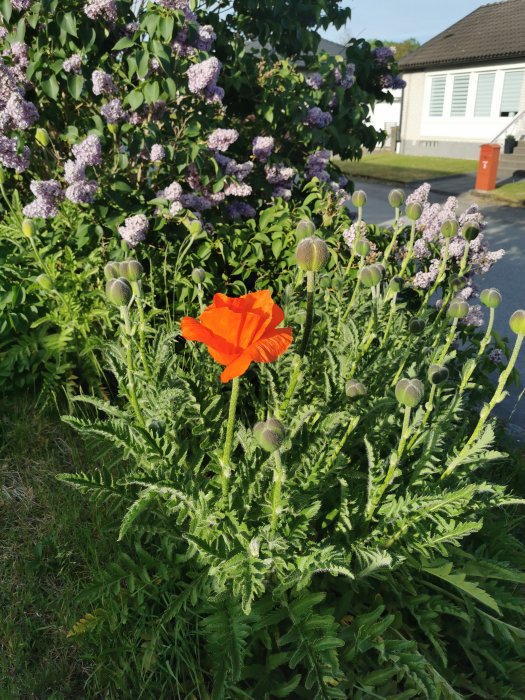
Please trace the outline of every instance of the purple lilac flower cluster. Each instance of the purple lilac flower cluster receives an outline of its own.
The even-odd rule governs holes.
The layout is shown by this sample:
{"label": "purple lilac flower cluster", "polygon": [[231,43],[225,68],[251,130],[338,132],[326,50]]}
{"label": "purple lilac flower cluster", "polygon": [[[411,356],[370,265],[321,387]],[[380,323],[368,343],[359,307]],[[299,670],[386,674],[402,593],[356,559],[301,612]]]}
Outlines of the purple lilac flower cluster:
{"label": "purple lilac flower cluster", "polygon": [[64,71],[68,73],[80,74],[82,65],[82,57],[76,53],[65,59],[62,65]]}
{"label": "purple lilac flower cluster", "polygon": [[116,124],[124,120],[128,117],[127,112],[123,109],[121,100],[118,97],[101,106],[100,113],[105,119],[108,124]]}
{"label": "purple lilac flower cluster", "polygon": [[310,74],[305,77],[305,83],[310,87],[317,90],[320,89],[323,84],[324,80],[323,76],[319,72],[315,72]]}
{"label": "purple lilac flower cluster", "polygon": [[76,160],[77,164],[87,166],[96,166],[101,164],[102,160],[102,150],[100,140],[97,135],[88,135],[81,143],[77,144],[72,147],[72,153]]}
{"label": "purple lilac flower cluster", "polygon": [[[483,217],[477,206],[473,205],[462,214],[458,215],[458,200],[454,197],[449,197],[443,205],[430,203],[428,199],[431,187],[428,183],[424,183],[407,197],[406,204],[417,202],[423,207],[423,212],[417,223],[417,229],[421,235],[414,247],[414,255],[426,269],[418,271],[413,280],[414,286],[427,290],[436,279],[440,262],[439,257],[445,249],[445,240],[441,233],[441,227],[446,220],[453,219],[458,223],[458,234],[449,240],[449,255],[459,263],[464,254],[466,243],[461,234],[462,227],[468,223],[476,223],[481,231],[485,226]],[[489,251],[481,232],[469,245],[468,263],[472,274],[488,272],[494,263],[503,257],[505,250]],[[472,307],[466,322],[470,325],[477,325],[481,318],[476,307]],[[467,299],[475,293],[473,286],[469,285],[462,292],[463,298]]]}
{"label": "purple lilac flower cluster", "polygon": [[331,179],[327,169],[332,155],[329,150],[321,149],[309,155],[306,161],[306,170],[305,172],[307,179],[311,180],[315,177],[324,182],[327,182]]}
{"label": "purple lilac flower cluster", "polygon": [[377,47],[372,51],[372,55],[376,62],[382,64],[386,64],[391,62],[394,58],[394,51],[389,47]]}
{"label": "purple lilac flower cluster", "polygon": [[505,355],[501,349],[497,348],[494,348],[489,354],[489,359],[495,364],[499,364],[503,362],[505,358]]}
{"label": "purple lilac flower cluster", "polygon": [[34,200],[23,208],[23,214],[29,218],[50,218],[56,216],[58,212],[58,203],[63,200],[64,195],[61,189],[59,182],[55,180],[50,180],[46,181],[32,181],[30,185],[30,189],[35,196]]}
{"label": "purple lilac flower cluster", "polygon": [[355,64],[351,63],[347,63],[343,71],[338,65],[334,68],[333,72],[335,83],[346,89],[350,88],[355,82]]}
{"label": "purple lilac flower cluster", "polygon": [[64,169],[64,179],[69,185],[65,192],[65,197],[70,201],[76,204],[87,203],[93,203],[98,186],[96,180],[88,180],[86,176],[86,167],[100,165],[101,161],[101,146],[99,138],[95,135],[90,135],[80,143],[72,146],[72,153],[75,159],[66,161]]}
{"label": "purple lilac flower cluster", "polygon": [[165,156],[165,147],[161,144],[153,144],[150,150],[149,158],[151,162],[159,162],[164,160]]}
{"label": "purple lilac flower cluster", "polygon": [[231,203],[226,206],[226,213],[229,218],[234,219],[247,219],[255,217],[256,211],[252,206],[245,202],[236,201]]}
{"label": "purple lilac flower cluster", "polygon": [[296,173],[295,169],[282,163],[274,165],[266,165],[265,168],[267,182],[274,186],[272,196],[277,197],[281,197],[286,200],[290,199],[292,195],[292,180]]}
{"label": "purple lilac flower cluster", "polygon": [[264,136],[258,136],[253,139],[252,144],[252,152],[254,157],[262,163],[266,163],[266,162],[272,153],[275,145],[274,137]]}
{"label": "purple lilac flower cluster", "polygon": [[242,182],[253,170],[254,166],[253,162],[249,161],[240,164],[234,159],[226,156],[220,153],[215,153],[215,159],[216,161],[223,171],[225,175],[233,176]]}
{"label": "purple lilac flower cluster", "polygon": [[308,110],[306,121],[307,124],[313,127],[320,128],[324,128],[329,125],[332,121],[332,115],[328,112],[323,112],[320,108],[316,106]]}
{"label": "purple lilac flower cluster", "polygon": [[138,214],[125,219],[124,225],[119,226],[118,229],[119,233],[124,241],[131,247],[136,247],[140,242],[144,241],[149,228],[149,222],[145,215],[142,214]]}
{"label": "purple lilac flower cluster", "polygon": [[[349,228],[343,231],[342,235],[345,241],[349,248],[352,248],[354,242],[358,231],[357,222],[354,222]],[[359,236],[360,239],[366,238],[367,232],[367,224],[363,221],[361,221],[359,228],[360,233]],[[374,244],[370,243],[372,252],[376,248]]]}
{"label": "purple lilac flower cluster", "polygon": [[219,128],[211,133],[208,138],[208,147],[213,150],[220,151],[225,151],[238,139],[239,135],[238,131],[234,129],[225,129]]}
{"label": "purple lilac flower cluster", "polygon": [[216,57],[212,57],[202,62],[194,64],[187,70],[188,80],[188,87],[190,91],[195,94],[201,94],[211,101],[220,101],[224,95],[224,91],[216,85],[222,67],[220,62]]}
{"label": "purple lilac flower cluster", "polygon": [[84,12],[89,19],[96,20],[100,19],[106,21],[112,24],[116,22],[118,17],[117,10],[116,0],[89,0],[84,6]]}
{"label": "purple lilac flower cluster", "polygon": [[32,5],[35,0],[12,0],[12,4],[13,8],[19,11],[21,11],[29,9]]}
{"label": "purple lilac flower cluster", "polygon": [[97,96],[104,94],[112,94],[115,90],[115,86],[112,79],[111,75],[104,71],[100,70],[95,70],[92,74],[92,86],[93,94]]}
{"label": "purple lilac flower cluster", "polygon": [[381,77],[380,81],[382,89],[402,89],[406,87],[406,81],[398,76],[394,76],[389,73]]}
{"label": "purple lilac flower cluster", "polygon": [[29,165],[30,149],[25,145],[19,154],[19,143],[17,137],[10,138],[5,136],[0,136],[0,164],[7,168],[12,169],[19,173],[27,169]]}
{"label": "purple lilac flower cluster", "polygon": [[39,118],[39,113],[34,104],[25,100],[19,92],[13,92],[2,111],[0,111],[0,131],[5,132],[8,128],[14,129],[18,128],[22,130],[26,130],[36,122]]}

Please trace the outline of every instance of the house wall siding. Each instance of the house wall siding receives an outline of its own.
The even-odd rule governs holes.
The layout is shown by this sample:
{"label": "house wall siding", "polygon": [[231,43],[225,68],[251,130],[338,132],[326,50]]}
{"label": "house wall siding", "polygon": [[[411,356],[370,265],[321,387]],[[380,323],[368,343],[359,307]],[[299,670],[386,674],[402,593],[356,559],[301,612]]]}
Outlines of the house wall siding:
{"label": "house wall siding", "polygon": [[[520,102],[517,106],[517,112],[525,110],[525,61],[502,64],[486,64],[448,70],[408,73],[403,76],[407,83],[404,95],[400,151],[407,154],[475,158],[479,156],[479,145],[491,141],[513,120],[512,116],[499,116],[506,71],[523,70]],[[491,107],[489,116],[475,116],[478,75],[494,72]],[[431,84],[433,76],[446,76],[446,84],[443,109],[443,116],[430,117]],[[454,84],[455,76],[469,74],[469,83],[464,116],[450,116],[454,111],[453,106]]]}

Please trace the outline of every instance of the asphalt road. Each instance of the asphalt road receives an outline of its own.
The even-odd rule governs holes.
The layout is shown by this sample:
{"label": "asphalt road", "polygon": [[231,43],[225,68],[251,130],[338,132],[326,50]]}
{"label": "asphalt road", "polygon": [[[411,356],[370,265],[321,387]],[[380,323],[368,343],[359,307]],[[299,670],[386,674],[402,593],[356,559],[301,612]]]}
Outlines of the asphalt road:
{"label": "asphalt road", "polygon": [[[499,206],[455,189],[455,187],[468,184],[460,179],[440,180],[436,185],[441,192],[431,194],[430,201],[435,202],[444,202],[450,194],[458,195],[460,210],[464,210],[473,203],[477,203],[488,221],[484,234],[491,250],[503,248],[507,252],[502,260],[495,264],[489,272],[482,277],[476,277],[476,283],[480,290],[486,287],[497,287],[503,295],[503,301],[496,313],[495,329],[503,336],[507,336],[513,344],[515,336],[508,327],[508,320],[513,311],[519,308],[525,309],[525,208]],[[393,185],[383,184],[368,181],[355,183],[356,189],[363,189],[367,194],[367,204],[363,214],[367,223],[386,224],[392,220],[392,210],[387,201],[387,195]],[[497,409],[498,415],[525,431],[525,394],[521,402],[516,402],[525,385],[525,349],[523,349],[518,360],[517,367],[520,374],[520,387],[509,387],[509,396]],[[406,186],[405,191],[408,193],[412,190]]]}

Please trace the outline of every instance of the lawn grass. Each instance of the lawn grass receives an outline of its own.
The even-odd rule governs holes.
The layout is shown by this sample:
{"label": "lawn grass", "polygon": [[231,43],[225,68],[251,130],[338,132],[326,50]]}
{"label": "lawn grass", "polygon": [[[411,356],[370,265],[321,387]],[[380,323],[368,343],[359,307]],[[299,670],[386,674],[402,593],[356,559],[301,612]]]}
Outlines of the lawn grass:
{"label": "lawn grass", "polygon": [[108,533],[103,514],[90,507],[86,499],[54,478],[57,473],[78,468],[89,470],[91,464],[87,453],[79,444],[79,440],[56,418],[39,415],[29,397],[3,404],[0,416],[0,574],[0,700],[62,700],[87,697],[84,686],[90,671],[89,665],[84,662],[74,641],[66,637],[67,630],[86,612],[77,602],[76,597],[98,566],[111,557],[116,537]]}
{"label": "lawn grass", "polygon": [[407,183],[475,172],[477,167],[477,161],[473,160],[420,156],[403,155],[389,152],[381,152],[364,156],[360,161],[341,161],[334,158],[334,163],[341,169],[344,174],[353,177],[368,177],[392,182]]}
{"label": "lawn grass", "polygon": [[506,184],[497,188],[489,193],[487,193],[500,201],[516,205],[525,205],[525,179],[517,182]]}

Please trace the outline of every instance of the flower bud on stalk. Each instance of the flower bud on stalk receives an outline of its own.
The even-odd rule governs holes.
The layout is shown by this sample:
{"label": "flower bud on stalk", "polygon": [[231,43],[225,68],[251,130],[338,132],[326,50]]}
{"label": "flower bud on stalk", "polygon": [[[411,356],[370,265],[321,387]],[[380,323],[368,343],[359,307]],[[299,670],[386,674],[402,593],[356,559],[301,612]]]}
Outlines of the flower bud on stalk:
{"label": "flower bud on stalk", "polygon": [[509,325],[511,330],[519,336],[525,336],[525,310],[516,310],[512,315],[509,320]]}
{"label": "flower bud on stalk", "polygon": [[404,378],[398,381],[395,388],[395,395],[398,402],[408,407],[413,408],[420,403],[424,395],[424,385],[420,380]]}
{"label": "flower bud on stalk", "polygon": [[451,301],[449,305],[446,313],[449,318],[456,319],[462,319],[466,317],[469,312],[469,306],[467,302],[462,299],[456,298]]}
{"label": "flower bud on stalk", "polygon": [[453,238],[457,234],[458,228],[458,222],[454,219],[446,219],[442,224],[440,230],[443,237],[448,239]]}
{"label": "flower bud on stalk", "polygon": [[274,452],[280,448],[284,440],[285,434],[285,429],[282,423],[276,419],[273,418],[266,421],[256,423],[253,429],[255,439],[261,448],[270,453]]}
{"label": "flower bud on stalk", "polygon": [[354,245],[354,250],[356,254],[361,257],[365,257],[369,254],[370,250],[370,244],[368,240],[364,239],[359,239],[361,240],[356,241]]}
{"label": "flower bud on stalk", "polygon": [[108,280],[106,284],[106,295],[110,302],[119,307],[126,307],[132,299],[132,290],[127,280],[122,278]]}
{"label": "flower bud on stalk", "polygon": [[184,220],[184,224],[188,230],[191,235],[195,236],[199,235],[202,231],[203,227],[201,222],[197,219],[191,220],[187,219]]}
{"label": "flower bud on stalk", "polygon": [[380,283],[382,278],[382,270],[379,265],[373,264],[362,268],[359,274],[359,279],[360,283],[364,286],[368,288],[374,287]]}
{"label": "flower bud on stalk", "polygon": [[114,136],[118,133],[118,124],[114,123],[110,123],[112,124],[108,124],[108,129],[110,133]]}
{"label": "flower bud on stalk", "polygon": [[432,385],[438,385],[442,383],[447,380],[449,376],[449,372],[447,367],[443,365],[432,364],[429,368],[428,373],[428,378]]}
{"label": "flower bud on stalk", "polygon": [[191,276],[193,281],[197,284],[201,284],[204,282],[206,274],[204,270],[201,268],[194,268],[192,271]]}
{"label": "flower bud on stalk", "polygon": [[34,236],[36,229],[35,225],[33,221],[29,219],[24,219],[21,226],[23,235],[28,238],[32,238]]}
{"label": "flower bud on stalk", "polygon": [[314,235],[316,230],[315,224],[311,220],[307,219],[302,219],[297,225],[296,232],[299,236],[303,237],[307,236],[309,237]]}
{"label": "flower bud on stalk", "polygon": [[351,199],[354,206],[361,208],[365,206],[367,202],[367,197],[366,193],[362,190],[356,190],[352,195]]}
{"label": "flower bud on stalk", "polygon": [[391,207],[395,209],[399,208],[404,204],[405,200],[405,194],[403,190],[395,188],[391,190],[388,196],[388,201]]}
{"label": "flower bud on stalk", "polygon": [[425,323],[422,319],[416,318],[412,318],[409,323],[409,332],[414,335],[419,335],[423,333],[425,329]]}
{"label": "flower bud on stalk", "polygon": [[109,281],[109,280],[116,279],[120,277],[120,267],[119,263],[115,262],[108,262],[104,268],[104,274],[105,278]]}
{"label": "flower bud on stalk", "polygon": [[480,300],[483,305],[490,309],[498,308],[502,301],[502,296],[500,292],[495,288],[488,288],[481,291],[480,296]]}
{"label": "flower bud on stalk", "polygon": [[141,278],[143,274],[143,268],[142,264],[138,261],[134,259],[129,259],[119,264],[120,276],[126,279],[130,282],[138,282]]}
{"label": "flower bud on stalk", "polygon": [[359,399],[367,394],[367,390],[364,384],[354,379],[351,379],[346,383],[345,392],[348,398],[353,399]]}
{"label": "flower bud on stalk", "polygon": [[417,202],[410,202],[406,207],[406,215],[410,220],[415,222],[422,216],[423,208],[421,204]]}
{"label": "flower bud on stalk", "polygon": [[50,141],[49,135],[46,129],[40,127],[36,129],[35,135],[35,139],[37,143],[43,147],[47,147],[49,145]]}
{"label": "flower bud on stalk", "polygon": [[461,235],[466,241],[470,242],[476,238],[480,232],[480,228],[478,224],[472,223],[468,223],[463,226],[461,231]]}
{"label": "flower bud on stalk", "polygon": [[453,274],[450,278],[450,285],[454,292],[460,291],[465,288],[467,282],[466,278],[462,275]]}
{"label": "flower bud on stalk", "polygon": [[403,277],[395,276],[391,278],[389,285],[390,290],[394,293],[398,293],[402,291],[404,285],[404,281]]}
{"label": "flower bud on stalk", "polygon": [[296,251],[296,258],[298,266],[302,269],[308,272],[317,272],[327,265],[329,258],[329,250],[324,240],[316,236],[312,236],[303,239],[298,245]]}
{"label": "flower bud on stalk", "polygon": [[148,428],[152,434],[158,437],[162,437],[165,433],[165,427],[166,429],[165,422],[154,419],[148,423]]}

